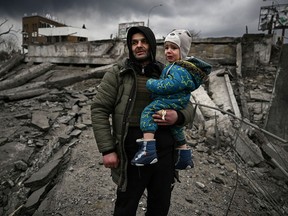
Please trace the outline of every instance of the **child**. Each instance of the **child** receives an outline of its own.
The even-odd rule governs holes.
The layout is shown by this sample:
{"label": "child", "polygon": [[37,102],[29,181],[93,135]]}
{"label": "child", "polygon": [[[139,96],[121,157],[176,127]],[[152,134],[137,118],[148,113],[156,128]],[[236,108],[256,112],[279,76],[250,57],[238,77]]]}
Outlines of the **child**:
{"label": "child", "polygon": [[[158,162],[156,151],[156,142],[154,138],[154,134],[158,127],[157,123],[154,122],[152,115],[157,111],[161,114],[163,119],[165,119],[165,109],[169,109],[180,110],[187,106],[187,105],[190,100],[191,92],[198,88],[203,82],[211,71],[211,65],[192,57],[187,60],[185,60],[190,49],[192,39],[188,30],[174,30],[166,36],[164,43],[165,53],[166,59],[169,63],[163,70],[159,79],[149,79],[146,84],[147,89],[151,92],[153,101],[144,109],[141,115],[140,127],[143,132],[143,138],[136,141],[139,146],[139,150],[131,161],[132,165],[141,166]],[[175,125],[170,127],[176,142],[176,149],[178,154],[178,158],[175,165],[175,169],[178,170],[193,168],[192,152],[186,143],[183,127]]]}

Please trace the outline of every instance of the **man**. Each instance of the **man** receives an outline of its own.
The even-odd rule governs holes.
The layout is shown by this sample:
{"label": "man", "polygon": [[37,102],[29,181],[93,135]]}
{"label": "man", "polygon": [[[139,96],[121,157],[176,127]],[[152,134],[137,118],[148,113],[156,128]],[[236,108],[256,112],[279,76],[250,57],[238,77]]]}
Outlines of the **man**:
{"label": "man", "polygon": [[[175,171],[174,166],[175,161],[174,156],[174,147],[175,141],[168,126],[176,124],[182,125],[192,121],[193,108],[191,104],[184,110],[178,111],[170,110],[166,110],[166,115],[164,121],[161,115],[155,113],[154,118],[159,127],[155,134],[157,145],[158,162],[150,165],[139,167],[131,165],[131,161],[138,149],[136,142],[137,139],[142,138],[142,132],[139,127],[141,111],[151,102],[150,94],[146,88],[146,83],[147,79],[152,77],[159,78],[164,65],[156,60],[156,40],[154,35],[149,27],[139,26],[129,28],[127,35],[127,44],[129,52],[129,58],[121,65],[115,65],[113,72],[107,72],[103,78],[100,85],[94,102],[91,108],[93,129],[98,148],[103,156],[103,162],[104,166],[111,169],[112,179],[117,185],[117,197],[114,210],[114,216],[135,216],[139,201],[145,189],[147,189],[147,209],[146,216],[167,215],[169,211],[172,187],[174,180]],[[112,115],[112,133],[109,120],[110,115]]]}

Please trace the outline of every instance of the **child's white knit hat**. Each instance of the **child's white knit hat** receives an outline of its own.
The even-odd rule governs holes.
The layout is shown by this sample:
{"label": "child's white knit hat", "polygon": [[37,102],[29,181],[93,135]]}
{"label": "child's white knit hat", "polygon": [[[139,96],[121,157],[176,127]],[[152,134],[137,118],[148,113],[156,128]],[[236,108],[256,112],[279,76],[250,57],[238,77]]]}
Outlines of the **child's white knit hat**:
{"label": "child's white knit hat", "polygon": [[181,55],[181,59],[184,60],[187,56],[190,50],[192,39],[190,32],[187,30],[180,29],[178,30],[174,30],[167,35],[164,41],[164,43],[168,41],[173,43],[177,45],[180,49]]}

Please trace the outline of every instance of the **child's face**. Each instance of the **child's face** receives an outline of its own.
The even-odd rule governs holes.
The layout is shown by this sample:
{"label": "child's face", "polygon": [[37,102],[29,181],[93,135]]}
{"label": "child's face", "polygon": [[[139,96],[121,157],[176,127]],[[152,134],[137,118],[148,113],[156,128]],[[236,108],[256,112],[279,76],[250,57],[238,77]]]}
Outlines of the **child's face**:
{"label": "child's face", "polygon": [[171,42],[166,41],[164,45],[165,53],[166,60],[170,63],[174,62],[181,59],[180,54],[180,48],[175,44]]}

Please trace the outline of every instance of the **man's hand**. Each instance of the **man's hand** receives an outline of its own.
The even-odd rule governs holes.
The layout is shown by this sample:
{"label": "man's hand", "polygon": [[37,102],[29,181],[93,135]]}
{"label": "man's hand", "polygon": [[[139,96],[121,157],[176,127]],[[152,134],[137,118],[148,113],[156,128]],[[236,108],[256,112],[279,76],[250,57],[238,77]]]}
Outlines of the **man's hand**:
{"label": "man's hand", "polygon": [[166,111],[165,118],[163,119],[161,114],[157,112],[154,115],[153,113],[154,122],[155,122],[159,125],[174,125],[176,122],[178,118],[177,112],[174,110],[166,109],[168,110],[164,110]]}
{"label": "man's hand", "polygon": [[117,154],[115,152],[111,152],[113,153],[110,153],[106,155],[103,156],[103,163],[106,168],[117,168],[119,164],[119,160]]}

